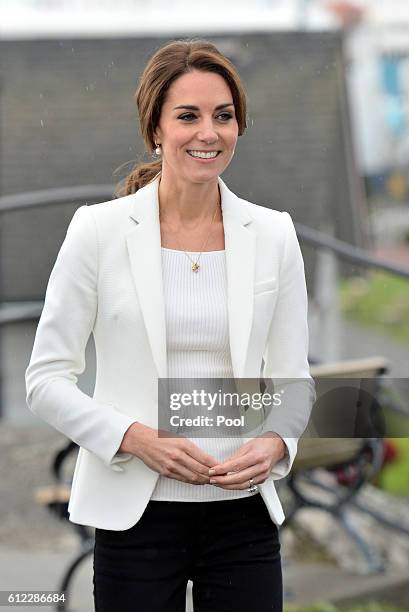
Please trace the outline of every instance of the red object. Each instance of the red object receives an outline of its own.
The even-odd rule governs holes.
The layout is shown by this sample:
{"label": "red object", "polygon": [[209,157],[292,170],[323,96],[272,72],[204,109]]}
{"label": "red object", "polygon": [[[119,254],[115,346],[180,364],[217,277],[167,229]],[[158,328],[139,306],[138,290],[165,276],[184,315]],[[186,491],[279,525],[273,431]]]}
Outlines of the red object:
{"label": "red object", "polygon": [[336,476],[337,480],[340,485],[346,486],[354,484],[358,476],[358,472],[355,466],[352,465],[347,468],[340,469],[336,470]]}
{"label": "red object", "polygon": [[[353,485],[356,481],[359,476],[359,472],[357,467],[353,464],[345,468],[342,468],[335,470],[335,474],[337,481],[340,485],[347,486]],[[398,456],[399,452],[395,445],[389,440],[384,440],[383,443],[384,456],[383,457],[383,465],[388,463],[392,463]]]}
{"label": "red object", "polygon": [[358,23],[362,20],[365,10],[361,7],[359,7],[354,4],[350,2],[344,1],[333,1],[327,3],[327,8],[338,17],[343,27],[349,27],[354,25]]}
{"label": "red object", "polygon": [[398,450],[394,444],[389,440],[384,440],[384,456],[383,463],[385,464],[393,462],[398,455]]}

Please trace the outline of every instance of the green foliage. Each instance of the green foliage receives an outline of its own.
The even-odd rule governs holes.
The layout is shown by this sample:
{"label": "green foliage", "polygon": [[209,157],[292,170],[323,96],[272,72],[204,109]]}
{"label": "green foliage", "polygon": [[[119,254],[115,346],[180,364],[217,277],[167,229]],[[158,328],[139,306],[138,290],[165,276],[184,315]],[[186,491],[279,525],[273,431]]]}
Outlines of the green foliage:
{"label": "green foliage", "polygon": [[409,495],[409,439],[405,438],[394,438],[390,440],[397,449],[397,456],[391,463],[384,465],[377,478],[377,485],[384,490],[392,494],[405,495]]}
{"label": "green foliage", "polygon": [[366,604],[359,604],[355,606],[347,608],[339,608],[329,603],[323,602],[312,607],[302,607],[304,608],[287,606],[284,607],[284,612],[408,612],[409,608],[399,608],[386,604],[374,602]]}
{"label": "green foliage", "polygon": [[346,317],[390,335],[402,342],[409,343],[409,280],[382,272],[374,272],[370,271],[366,278],[354,278],[342,281],[340,287],[341,307]]}

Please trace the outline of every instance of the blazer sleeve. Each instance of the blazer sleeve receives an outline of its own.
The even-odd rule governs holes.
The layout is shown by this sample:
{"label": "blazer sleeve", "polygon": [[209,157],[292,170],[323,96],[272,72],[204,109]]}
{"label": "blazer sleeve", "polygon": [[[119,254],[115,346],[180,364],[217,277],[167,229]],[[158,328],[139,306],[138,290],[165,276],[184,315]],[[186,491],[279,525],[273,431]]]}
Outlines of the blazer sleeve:
{"label": "blazer sleeve", "polygon": [[85,348],[94,326],[97,310],[98,245],[93,214],[86,204],[76,210],[69,225],[48,281],[43,309],[36,332],[32,353],[25,375],[27,404],[30,410],[76,443],[94,454],[115,471],[124,470],[118,464],[133,457],[130,453],[117,453],[124,434],[135,419],[120,412],[114,405],[101,403],[81,391],[77,385],[77,376],[85,370]]}
{"label": "blazer sleeve", "polygon": [[278,295],[265,349],[263,375],[268,390],[272,385],[272,393],[280,392],[281,404],[277,408],[273,407],[263,422],[262,432],[273,431],[281,436],[286,446],[286,454],[273,468],[271,474],[274,479],[284,478],[290,471],[296,455],[298,441],[307,426],[313,405],[316,398],[315,384],[310,374],[308,359],[308,324],[307,320],[308,302],[303,259],[292,218],[287,212],[281,212],[285,238],[280,265]]}

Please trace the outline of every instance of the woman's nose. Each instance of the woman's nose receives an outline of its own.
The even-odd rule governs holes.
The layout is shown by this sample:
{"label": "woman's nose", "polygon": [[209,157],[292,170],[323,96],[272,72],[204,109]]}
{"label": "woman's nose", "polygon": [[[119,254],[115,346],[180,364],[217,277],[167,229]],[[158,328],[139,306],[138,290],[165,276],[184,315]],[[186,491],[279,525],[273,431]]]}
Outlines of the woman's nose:
{"label": "woman's nose", "polygon": [[203,135],[199,135],[199,140],[209,145],[216,144],[218,141],[218,136],[213,133],[206,132],[201,134]]}
{"label": "woman's nose", "polygon": [[214,128],[210,125],[211,126],[202,127],[202,128],[198,133],[198,138],[201,140],[206,142],[210,144],[217,142],[218,138],[218,135]]}

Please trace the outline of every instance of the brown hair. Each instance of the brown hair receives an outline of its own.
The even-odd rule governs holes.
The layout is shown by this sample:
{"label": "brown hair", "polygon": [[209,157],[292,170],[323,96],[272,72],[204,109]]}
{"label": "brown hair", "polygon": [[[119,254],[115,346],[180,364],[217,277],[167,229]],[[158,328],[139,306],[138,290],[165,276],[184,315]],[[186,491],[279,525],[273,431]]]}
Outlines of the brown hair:
{"label": "brown hair", "polygon": [[[232,94],[238,126],[238,136],[242,135],[247,127],[246,120],[246,96],[242,82],[234,65],[209,41],[200,39],[175,40],[159,48],[150,59],[141,76],[135,96],[139,117],[141,132],[147,152],[152,155],[155,148],[154,137],[154,131],[159,123],[161,111],[168,90],[172,82],[182,75],[197,70],[216,73],[223,77],[229,86]],[[151,181],[161,171],[162,163],[161,158],[156,160],[137,164],[116,190],[114,195],[118,198],[133,193]]]}

